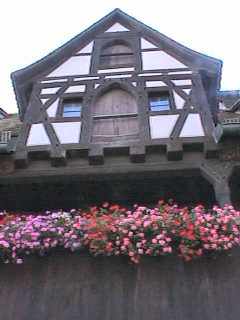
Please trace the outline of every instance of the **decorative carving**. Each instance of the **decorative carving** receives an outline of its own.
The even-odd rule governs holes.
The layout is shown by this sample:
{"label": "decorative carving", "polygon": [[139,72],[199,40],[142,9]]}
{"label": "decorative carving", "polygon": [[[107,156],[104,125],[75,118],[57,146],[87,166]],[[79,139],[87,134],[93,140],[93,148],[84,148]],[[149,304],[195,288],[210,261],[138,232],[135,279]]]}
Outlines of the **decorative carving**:
{"label": "decorative carving", "polygon": [[229,179],[233,169],[233,162],[229,161],[230,162],[226,162],[215,160],[211,160],[204,162],[201,166],[201,170],[206,179],[212,183],[220,183],[227,182]]}
{"label": "decorative carving", "polygon": [[229,186],[229,179],[232,173],[233,167],[234,166],[232,162],[228,162],[216,161],[212,160],[214,161],[210,161],[202,163],[201,168],[202,173],[205,177],[213,186],[215,193],[216,200],[217,200],[219,204],[223,206],[223,205],[227,203],[230,204],[231,202],[231,192]]}

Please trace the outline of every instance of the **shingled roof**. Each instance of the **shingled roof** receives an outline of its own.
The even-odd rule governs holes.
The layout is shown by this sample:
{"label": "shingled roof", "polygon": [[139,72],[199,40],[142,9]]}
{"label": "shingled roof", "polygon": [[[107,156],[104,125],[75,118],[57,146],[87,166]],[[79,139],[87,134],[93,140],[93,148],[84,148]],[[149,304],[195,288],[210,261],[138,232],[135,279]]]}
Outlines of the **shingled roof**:
{"label": "shingled roof", "polygon": [[218,96],[219,104],[218,122],[223,123],[227,121],[227,120],[240,118],[239,110],[240,108],[240,90],[229,90],[227,91],[220,91]]}
{"label": "shingled roof", "polygon": [[[220,91],[219,94],[219,102],[222,103],[222,107],[223,109],[227,109],[232,110],[233,106],[239,101],[240,103],[240,90],[229,90],[227,91]],[[234,109],[233,111],[235,111]]]}

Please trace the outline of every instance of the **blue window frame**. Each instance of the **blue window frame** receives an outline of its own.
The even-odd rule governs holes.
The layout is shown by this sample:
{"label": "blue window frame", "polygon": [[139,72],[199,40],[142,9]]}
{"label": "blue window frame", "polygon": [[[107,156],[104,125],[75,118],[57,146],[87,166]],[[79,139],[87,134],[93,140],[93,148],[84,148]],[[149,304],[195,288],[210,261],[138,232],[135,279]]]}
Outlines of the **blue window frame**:
{"label": "blue window frame", "polygon": [[166,111],[170,110],[170,103],[169,94],[167,93],[161,93],[157,92],[156,94],[155,92],[149,94],[149,107],[150,111],[156,112],[157,111]]}
{"label": "blue window frame", "polygon": [[82,109],[82,100],[66,100],[68,101],[63,101],[63,117],[81,117]]}

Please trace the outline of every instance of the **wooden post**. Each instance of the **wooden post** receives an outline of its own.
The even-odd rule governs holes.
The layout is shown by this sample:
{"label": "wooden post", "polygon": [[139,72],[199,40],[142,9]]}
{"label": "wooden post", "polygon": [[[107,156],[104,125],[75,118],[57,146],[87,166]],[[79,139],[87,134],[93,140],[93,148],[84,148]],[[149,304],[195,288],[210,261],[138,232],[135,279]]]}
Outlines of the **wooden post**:
{"label": "wooden post", "polygon": [[228,181],[222,181],[221,183],[217,182],[216,181],[213,185],[215,194],[215,197],[217,201],[220,206],[224,206],[226,204],[231,204],[231,191],[229,186]]}

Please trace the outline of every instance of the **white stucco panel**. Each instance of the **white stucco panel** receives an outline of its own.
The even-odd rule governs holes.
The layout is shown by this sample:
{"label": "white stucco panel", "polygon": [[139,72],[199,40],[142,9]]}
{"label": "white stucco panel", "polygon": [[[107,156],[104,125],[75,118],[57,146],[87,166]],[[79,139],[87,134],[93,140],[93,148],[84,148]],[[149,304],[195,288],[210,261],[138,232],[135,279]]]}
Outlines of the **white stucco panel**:
{"label": "white stucco panel", "polygon": [[114,24],[107,30],[104,32],[116,32],[129,31],[129,29],[128,29],[119,23],[116,23]]}
{"label": "white stucco panel", "polygon": [[219,102],[219,110],[226,110],[227,109],[223,102]]}
{"label": "white stucco panel", "polygon": [[78,53],[91,53],[93,48],[93,41],[91,42],[86,46],[77,52]]}
{"label": "white stucco panel", "polygon": [[182,109],[185,103],[185,99],[184,99],[178,94],[174,91],[173,92],[175,104],[177,109]]}
{"label": "white stucco panel", "polygon": [[120,78],[118,79],[123,78],[128,78],[133,76],[130,74],[131,75],[127,74],[125,75],[115,75],[105,76],[106,79],[112,79],[110,78],[114,79],[115,77],[115,79]]}
{"label": "white stucco panel", "polygon": [[200,115],[198,114],[189,114],[185,122],[180,134],[180,137],[197,137],[204,136],[204,132],[203,127],[201,121]]}
{"label": "white stucco panel", "polygon": [[48,75],[48,77],[68,76],[86,74],[88,74],[90,69],[91,56],[85,55],[87,56],[74,56],[70,58],[57,68]]}
{"label": "white stucco panel", "polygon": [[67,93],[74,93],[81,92],[85,92],[85,90],[86,86],[84,85],[74,85],[76,86],[72,86],[68,87],[66,91],[64,92]]}
{"label": "white stucco panel", "polygon": [[164,73],[156,72],[154,73],[142,73],[138,74],[138,76],[143,77],[152,76],[161,75]]}
{"label": "white stucco panel", "polygon": [[155,45],[143,38],[141,38],[141,49],[146,49],[157,48]]}
{"label": "white stucco panel", "polygon": [[150,116],[150,120],[149,118],[150,124],[151,139],[164,138],[169,138],[175,125],[178,118],[178,115],[159,115],[157,116]]}
{"label": "white stucco panel", "polygon": [[191,89],[181,89],[188,95],[189,95],[191,91]]}
{"label": "white stucco panel", "polygon": [[78,81],[89,80],[95,80],[100,78],[98,77],[94,77],[88,76],[88,77],[74,78],[74,81]]}
{"label": "white stucco panel", "polygon": [[59,100],[60,99],[56,99],[47,109],[47,113],[49,117],[54,117],[56,116]]}
{"label": "white stucco panel", "polygon": [[43,105],[50,99],[40,99]]}
{"label": "white stucco panel", "polygon": [[192,83],[191,79],[181,79],[177,80],[172,80],[173,83],[177,86],[183,86],[192,85]]}
{"label": "white stucco panel", "polygon": [[49,88],[43,88],[41,91],[41,95],[46,94],[54,94],[61,88],[59,87],[53,87]]}
{"label": "white stucco panel", "polygon": [[45,145],[49,145],[50,143],[49,137],[48,136],[42,123],[38,124],[33,124],[30,129],[29,135],[27,141],[27,146],[32,146]]}
{"label": "white stucco panel", "polygon": [[109,69],[104,69],[98,70],[98,73],[102,74],[107,73],[122,72],[127,72],[134,71],[134,67],[127,67],[129,68],[125,67],[126,68],[122,67],[124,68],[119,68],[113,69],[115,68]]}
{"label": "white stucco panel", "polygon": [[184,68],[186,68],[186,65],[182,64],[182,63],[173,57],[161,50],[158,51],[150,51],[142,52],[142,56],[143,70],[167,69]]}
{"label": "white stucco panel", "polygon": [[174,71],[167,73],[170,74],[172,75],[173,74],[192,74],[192,71],[191,71],[185,70],[187,71]]}
{"label": "white stucco panel", "polygon": [[65,82],[68,80],[66,79],[55,79],[53,80],[44,80],[40,82],[42,83],[46,83],[61,82]]}
{"label": "white stucco panel", "polygon": [[80,136],[81,130],[81,122],[60,122],[58,123],[52,123],[53,127],[60,142],[60,143],[64,144],[73,143],[79,143]]}
{"label": "white stucco panel", "polygon": [[146,87],[158,87],[167,86],[163,81],[146,81]]}

